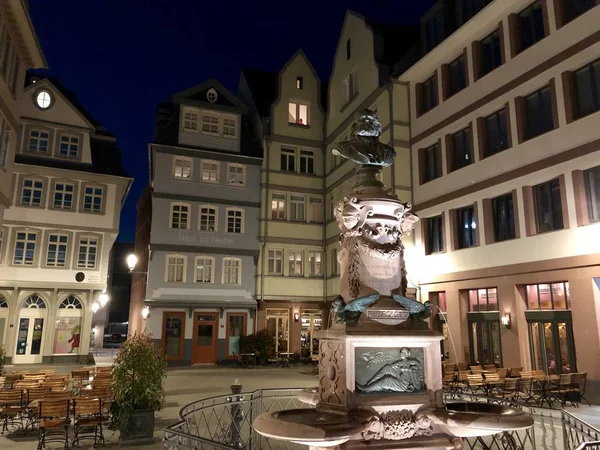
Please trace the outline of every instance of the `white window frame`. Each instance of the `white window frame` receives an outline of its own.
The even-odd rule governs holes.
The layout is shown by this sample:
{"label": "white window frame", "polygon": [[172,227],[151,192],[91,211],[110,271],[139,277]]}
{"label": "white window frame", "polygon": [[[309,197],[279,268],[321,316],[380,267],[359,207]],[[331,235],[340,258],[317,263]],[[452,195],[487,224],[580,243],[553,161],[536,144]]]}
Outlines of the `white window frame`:
{"label": "white window frame", "polygon": [[[227,170],[227,181],[229,186],[242,187],[246,187],[246,165],[237,163],[228,163]],[[234,171],[231,170],[234,169]]]}
{"label": "white window frame", "polygon": [[[309,276],[314,277],[321,277],[323,274],[323,251],[309,251]],[[317,263],[320,269],[318,272],[316,271]]]}
{"label": "white window frame", "polygon": [[[231,138],[233,139],[237,137],[237,118],[233,116],[223,116],[221,123],[221,133],[223,137],[227,138]],[[233,129],[233,133],[226,133],[226,130],[230,130]],[[227,120],[231,123],[226,123]]]}
{"label": "white window frame", "polygon": [[[287,216],[287,197],[285,192],[271,192],[271,220],[286,220]],[[278,196],[283,196],[283,198],[275,198],[276,194]],[[277,202],[277,206],[278,207],[274,208],[274,202]],[[277,214],[275,218],[273,214],[276,210]],[[280,208],[280,203],[284,204],[282,208]],[[282,213],[283,217],[280,217],[280,212]]]}
{"label": "white window frame", "polygon": [[[179,229],[190,230],[191,209],[191,205],[189,203],[181,202],[171,202],[170,206],[169,221],[169,229]],[[181,208],[182,207],[187,207],[186,220],[186,227],[181,227],[182,218],[182,214]],[[178,217],[178,226],[174,228],[173,224],[174,214],[177,212],[173,209],[177,206],[181,207],[180,208],[178,212],[177,211]]]}
{"label": "white window frame", "polygon": [[[300,277],[304,276],[304,265],[303,250],[288,250],[288,275],[295,277]],[[299,263],[300,272],[296,272],[296,266],[297,268]],[[295,268],[292,270],[292,266]]]}
{"label": "white window frame", "polygon": [[[289,197],[290,209],[290,221],[299,222],[306,222],[306,197],[301,194],[296,194],[290,193]],[[301,208],[303,218],[298,218],[298,212]]]}
{"label": "white window frame", "polygon": [[[97,213],[102,213],[104,204],[104,200],[105,190],[102,186],[88,185],[84,185],[82,188],[83,200],[82,207],[84,212]],[[99,209],[96,209],[94,199],[98,197],[96,189],[100,189],[101,192],[99,196],[101,200]],[[86,197],[91,196],[91,207],[89,208],[86,207]],[[86,193],[86,189],[90,188],[94,190],[91,194]]]}
{"label": "white window frame", "polygon": [[[282,147],[280,150],[280,162],[284,156],[286,161],[285,168],[280,167],[281,172],[296,173],[298,170],[298,166],[296,163],[296,149],[291,147]],[[290,159],[293,163],[294,170],[288,170]]]}
{"label": "white window frame", "polygon": [[[215,258],[210,256],[204,255],[200,255],[195,257],[194,274],[194,283],[203,284],[214,284],[215,280]],[[199,273],[198,266],[200,260],[204,261],[205,266],[202,268],[203,272],[206,268],[206,261],[210,261],[208,269],[210,270],[209,281],[198,280]]]}
{"label": "white window frame", "polygon": [[343,82],[344,92],[344,104],[346,104],[352,100],[358,94],[357,75],[356,71],[352,71],[354,72],[350,72]]}
{"label": "white window frame", "polygon": [[[26,145],[26,152],[31,153],[45,155],[49,155],[50,145],[50,132],[47,130],[35,128],[29,129],[28,137]],[[37,139],[37,143],[34,150],[32,150],[30,141],[33,139]],[[46,142],[45,151],[40,151],[40,144],[41,140]],[[33,132],[38,133],[37,137],[32,136]],[[41,135],[43,132],[47,135],[43,139]]]}
{"label": "white window frame", "polygon": [[0,117],[0,167],[5,167],[8,162],[8,156],[10,149],[10,141],[12,130],[5,119]]}
{"label": "white window frame", "polygon": [[[226,208],[225,223],[225,232],[232,234],[243,234],[245,230],[245,209],[239,208],[231,207],[233,208]],[[232,231],[229,230],[229,225],[230,213],[237,213],[240,212],[240,232]],[[234,230],[235,228],[235,222],[238,217],[234,214],[231,216],[234,221]]]}
{"label": "white window frame", "polygon": [[321,197],[313,196],[309,196],[308,203],[307,221],[311,223],[323,223],[323,201]]}
{"label": "white window frame", "polygon": [[[220,116],[216,114],[208,112],[202,112],[202,119],[201,130],[202,134],[204,134],[216,136],[220,136],[221,123]],[[214,120],[216,120],[216,131],[212,131],[215,125]],[[206,126],[209,129],[205,129]]]}
{"label": "white window frame", "polygon": [[[269,249],[267,252],[267,275],[283,275],[284,270],[283,267],[283,249]],[[272,259],[273,263],[273,271],[269,270],[269,264]],[[280,271],[276,271],[277,265],[277,261],[279,261],[281,269]]]}
{"label": "white window frame", "polygon": [[0,228],[0,265],[2,264],[3,258],[3,252],[5,240],[4,241],[5,232],[3,228],[1,226]]}
{"label": "white window frame", "polygon": [[[218,206],[206,204],[204,205],[199,205],[198,210],[198,231],[207,232],[218,232],[218,222],[219,210]],[[214,230],[202,230],[202,220],[203,214],[202,209],[214,210]],[[208,218],[213,215],[210,211],[206,214]],[[208,219],[206,223],[209,223]]]}
{"label": "white window frame", "polygon": [[[44,199],[44,195],[45,181],[37,178],[27,177],[22,180],[19,205],[21,206],[36,207],[43,207]],[[31,190],[30,200],[27,204],[24,200],[24,193],[25,189]],[[34,196],[34,192],[40,191],[40,204],[33,204]],[[33,182],[31,187],[25,187],[25,183],[29,181]],[[41,188],[35,186],[35,183],[41,183]]]}
{"label": "white window frame", "polygon": [[[186,157],[180,156],[173,156],[173,179],[178,180],[191,181],[193,177],[193,158]],[[177,163],[183,163],[189,164],[189,176],[184,176],[184,171],[185,167]]]}
{"label": "white window frame", "polygon": [[[12,265],[32,266],[35,264],[38,239],[40,233],[36,231],[24,230],[17,230],[15,234],[15,242],[13,248],[12,261]],[[23,251],[23,255],[21,259],[17,260],[16,257],[17,245],[20,241],[24,243]],[[29,243],[33,243],[33,254],[32,258],[28,262],[27,253],[27,247]],[[25,234],[25,239],[19,239],[19,234]],[[33,239],[29,239],[31,235],[33,235]]]}
{"label": "white window frame", "polygon": [[200,116],[199,111],[194,109],[188,108],[183,108],[182,114],[182,118],[181,122],[182,124],[182,131],[198,133],[200,130],[199,125],[200,127]]}
{"label": "white window frame", "polygon": [[[95,269],[98,264],[99,252],[99,247],[100,239],[96,236],[91,236],[85,235],[78,237],[77,258],[77,268],[91,269]],[[80,258],[81,253],[82,255],[82,248],[84,248],[85,257],[85,261],[82,265]],[[90,255],[94,254],[93,264],[90,264]],[[89,251],[94,247],[95,252]],[[81,242],[85,240],[88,242]],[[93,240],[96,243],[92,243]]]}
{"label": "white window frame", "polygon": [[[54,182],[54,189],[52,195],[52,208],[62,210],[74,210],[75,192],[75,187],[74,183],[65,182],[59,181]],[[65,196],[70,194],[71,198],[71,207],[65,207]],[[60,205],[57,206],[56,201],[56,194],[62,194]],[[69,192],[65,190],[65,186],[69,186],[73,189]],[[59,185],[63,186],[62,190],[57,189]]]}
{"label": "white window frame", "polygon": [[[48,238],[46,252],[46,256],[45,267],[56,267],[60,268],[68,266],[67,264],[69,253],[69,236],[64,233],[49,233]],[[52,245],[56,246],[56,250],[54,251],[55,257],[53,261],[49,261],[50,253],[50,248]],[[58,254],[59,256],[61,245],[64,249],[64,257],[60,265]],[[53,237],[57,238],[57,242],[51,242]],[[61,238],[65,238],[64,242],[59,241]]]}
{"label": "white window frame", "polygon": [[[200,173],[201,182],[204,183],[215,184],[219,184],[220,174],[220,165],[219,161],[204,159],[200,163],[201,168]],[[212,181],[211,176],[214,172],[216,179]],[[204,176],[206,170],[209,176],[207,180]],[[216,165],[216,169],[212,166]]]}
{"label": "white window frame", "polygon": [[[242,262],[241,258],[229,257],[225,257],[222,261],[222,278],[221,283],[224,285],[241,285],[242,266]],[[234,267],[227,264],[231,262],[237,262],[237,278],[235,283],[230,282],[226,282],[226,276],[225,277],[227,267]],[[227,281],[231,281],[231,278]]]}
{"label": "white window frame", "polygon": [[[165,282],[170,283],[186,283],[187,265],[187,256],[179,254],[167,254],[165,261]],[[183,260],[182,275],[182,280],[169,280],[169,273],[171,265],[178,267],[180,264],[176,262],[171,264],[171,258],[180,258]],[[176,272],[173,273],[176,275]]]}
{"label": "white window frame", "polygon": [[[308,174],[314,175],[316,171],[315,160],[315,152],[311,150],[304,149],[300,149],[299,154],[299,158],[298,171],[299,173]],[[306,171],[302,171],[302,163],[303,159],[306,160],[305,166],[307,170]],[[308,162],[312,160],[312,171],[308,170],[309,165]]]}
{"label": "white window frame", "polygon": [[[59,133],[58,146],[56,150],[56,155],[61,158],[72,159],[78,159],[80,154],[81,144],[82,139],[81,136],[68,133]],[[66,142],[68,147],[66,155],[61,154],[61,147],[63,143],[63,138],[67,138]],[[72,149],[70,148],[74,145],[76,149],[76,155],[72,157],[71,153]],[[72,142],[74,138],[77,142]]]}
{"label": "white window frame", "polygon": [[[306,127],[310,125],[310,105],[308,102],[300,101],[292,100],[294,101],[289,101],[288,106],[288,116],[289,116],[289,111],[291,111],[293,107],[295,109],[296,121],[291,121],[289,117],[288,117],[288,123]],[[306,123],[300,123],[300,107],[305,105],[306,109]]]}

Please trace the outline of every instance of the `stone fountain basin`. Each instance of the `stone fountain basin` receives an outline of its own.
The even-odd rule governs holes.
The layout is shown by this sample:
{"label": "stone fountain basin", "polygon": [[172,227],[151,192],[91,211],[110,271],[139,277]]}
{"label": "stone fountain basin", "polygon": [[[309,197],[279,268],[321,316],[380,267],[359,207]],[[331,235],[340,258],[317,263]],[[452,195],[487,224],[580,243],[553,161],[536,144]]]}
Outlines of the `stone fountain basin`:
{"label": "stone fountain basin", "polygon": [[298,400],[302,402],[313,406],[317,404],[319,400],[318,388],[307,388],[302,390],[297,396]]}
{"label": "stone fountain basin", "polygon": [[471,437],[491,435],[505,431],[511,431],[529,428],[535,423],[533,417],[520,409],[496,404],[469,402],[453,402],[445,404],[445,408],[435,408],[428,410],[426,414],[431,417],[434,424],[444,429],[449,434],[459,437]]}

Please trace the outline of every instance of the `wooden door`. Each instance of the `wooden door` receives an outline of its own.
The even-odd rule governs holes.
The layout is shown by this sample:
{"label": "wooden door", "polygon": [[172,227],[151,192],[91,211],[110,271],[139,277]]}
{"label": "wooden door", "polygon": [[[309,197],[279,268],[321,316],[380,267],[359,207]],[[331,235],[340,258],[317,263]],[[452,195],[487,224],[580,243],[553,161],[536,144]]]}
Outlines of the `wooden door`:
{"label": "wooden door", "polygon": [[194,329],[192,351],[192,364],[205,363],[216,363],[217,361],[218,322],[216,313],[210,313],[196,312],[194,315]]}

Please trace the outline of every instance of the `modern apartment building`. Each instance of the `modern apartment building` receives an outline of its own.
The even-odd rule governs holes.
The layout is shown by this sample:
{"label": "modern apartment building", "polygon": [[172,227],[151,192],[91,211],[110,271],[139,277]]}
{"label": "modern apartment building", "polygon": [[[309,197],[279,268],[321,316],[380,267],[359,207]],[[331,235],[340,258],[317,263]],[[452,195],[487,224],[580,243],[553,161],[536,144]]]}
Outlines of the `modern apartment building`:
{"label": "modern apartment building", "polygon": [[437,22],[423,22],[423,35],[431,36],[427,54],[398,78],[410,86],[410,113],[414,207],[421,218],[416,231],[418,251],[409,262],[409,272],[418,278],[421,299],[434,301],[442,312],[434,322],[449,337],[443,344],[451,360],[544,370],[548,373],[587,372],[589,388],[599,388],[600,364],[596,355],[600,339],[598,301],[600,293],[600,135],[597,124],[600,114],[598,78],[600,74],[600,10],[595,1],[500,0],[460,2],[473,6],[471,17],[448,37],[435,31]]}
{"label": "modern apartment building", "polygon": [[[172,365],[223,362],[240,352],[240,337],[254,330],[256,304],[254,288],[259,249],[260,178],[261,156],[260,141],[252,139],[246,106],[216,80],[210,80],[172,96],[171,101],[158,106],[155,139],[149,146],[150,185],[138,203],[138,229],[136,235],[136,252],[141,273],[134,273],[130,318],[130,334],[144,330],[154,336]],[[140,320],[144,305],[151,310],[144,323]]]}
{"label": "modern apartment building", "polygon": [[120,152],[116,146],[116,138],[99,125],[78,102],[74,94],[55,79],[29,75],[20,99],[20,122],[15,140],[18,144],[12,167],[14,179],[10,196],[11,207],[5,210],[3,223],[0,227],[2,242],[0,253],[0,338],[11,363],[48,363],[58,361],[87,361],[88,350],[93,343],[101,345],[105,318],[102,314],[106,307],[93,316],[92,305],[107,286],[109,253],[119,231],[120,212],[132,181],[120,164]]}
{"label": "modern apartment building", "polygon": [[[20,0],[8,0],[0,3],[0,226],[2,223],[4,210],[9,207],[12,193],[12,171],[11,166],[17,145],[17,137],[19,126],[19,104],[22,94],[26,70],[32,68],[46,68],[46,62],[42,53],[34,30],[30,20],[27,2]],[[0,228],[0,247],[4,238]]]}

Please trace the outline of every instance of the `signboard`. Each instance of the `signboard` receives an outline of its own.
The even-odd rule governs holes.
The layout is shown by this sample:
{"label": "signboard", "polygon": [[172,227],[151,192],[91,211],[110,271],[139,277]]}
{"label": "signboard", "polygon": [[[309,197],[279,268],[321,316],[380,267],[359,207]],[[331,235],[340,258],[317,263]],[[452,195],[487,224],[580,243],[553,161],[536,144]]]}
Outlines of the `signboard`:
{"label": "signboard", "polygon": [[54,339],[53,354],[60,354],[79,353],[81,333],[81,317],[63,317],[56,320],[55,334]]}

